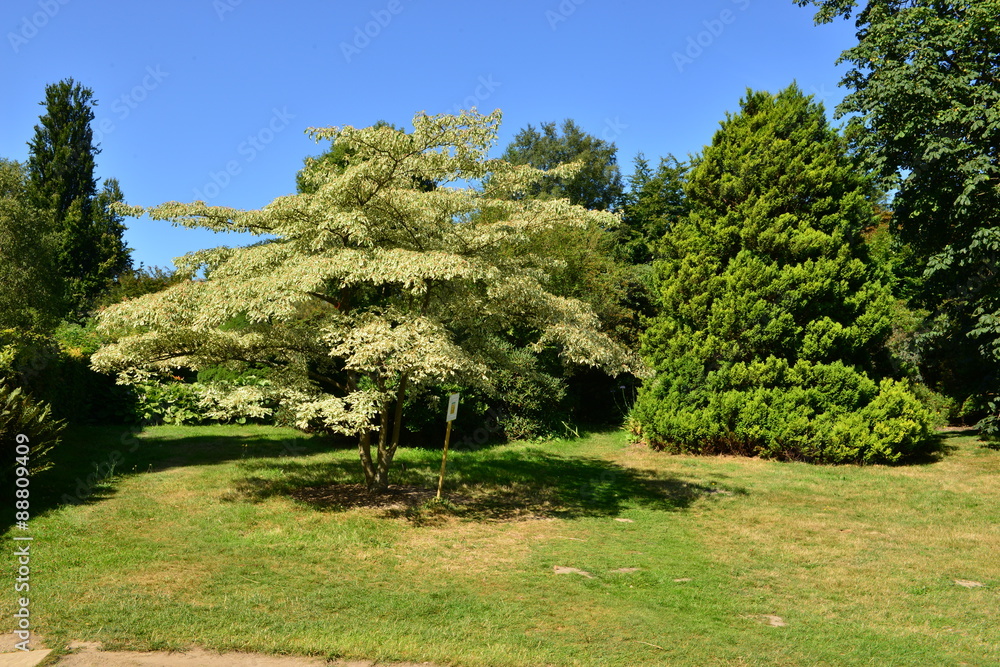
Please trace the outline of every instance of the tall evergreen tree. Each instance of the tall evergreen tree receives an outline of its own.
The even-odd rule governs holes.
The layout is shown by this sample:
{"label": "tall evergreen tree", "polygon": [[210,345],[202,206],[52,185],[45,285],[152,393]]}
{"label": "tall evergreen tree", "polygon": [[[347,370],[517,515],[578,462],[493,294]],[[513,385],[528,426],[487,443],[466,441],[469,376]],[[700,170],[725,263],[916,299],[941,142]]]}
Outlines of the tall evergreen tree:
{"label": "tall evergreen tree", "polygon": [[93,143],[93,134],[90,124],[94,119],[92,91],[70,79],[46,86],[44,106],[46,110],[35,127],[35,137],[28,143],[30,152],[28,163],[29,185],[35,205],[53,210],[56,224],[62,224],[75,201],[81,201],[85,214],[89,214],[89,205],[96,194],[95,159],[100,150]]}
{"label": "tall evergreen tree", "polygon": [[905,386],[885,377],[890,366],[883,346],[890,332],[891,295],[868,268],[861,232],[875,222],[872,183],[849,158],[842,140],[828,125],[823,108],[792,86],[776,96],[751,90],[742,101],[740,113],[729,116],[692,169],[686,189],[692,212],[663,239],[664,259],[655,265],[662,313],[644,336],[643,350],[658,376],[644,387],[633,416],[642,437],[651,444],[681,451],[732,452],[817,461],[893,461],[929,443],[930,415]]}
{"label": "tall evergreen tree", "polygon": [[35,127],[35,135],[28,145],[30,152],[27,165],[29,198],[34,207],[48,211],[56,245],[56,264],[64,285],[64,312],[71,318],[84,316],[96,297],[114,277],[131,267],[129,252],[123,240],[124,225],[107,207],[122,198],[117,182],[108,182],[99,195],[95,178],[95,158],[100,149],[94,144],[90,123],[94,118],[93,108],[96,104],[91,90],[70,79],[46,86],[45,106],[46,112]]}
{"label": "tall evergreen tree", "polygon": [[124,218],[113,209],[113,204],[124,203],[124,197],[117,179],[109,178],[104,181],[101,191],[97,195],[92,213],[92,227],[97,255],[100,261],[95,267],[92,281],[96,292],[104,291],[115,279],[132,268],[131,249],[126,246],[123,240],[125,229]]}

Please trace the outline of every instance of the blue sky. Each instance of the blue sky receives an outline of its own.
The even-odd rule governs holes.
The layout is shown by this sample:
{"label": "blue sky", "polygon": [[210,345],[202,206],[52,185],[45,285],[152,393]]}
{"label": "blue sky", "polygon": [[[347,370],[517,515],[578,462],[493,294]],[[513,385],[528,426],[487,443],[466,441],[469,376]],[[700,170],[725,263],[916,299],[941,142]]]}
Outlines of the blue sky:
{"label": "blue sky", "polygon": [[[832,108],[843,98],[836,58],[855,41],[851,22],[814,27],[811,8],[799,8],[790,0],[619,1],[593,0],[519,0],[467,2],[418,0],[300,1],[281,3],[258,0],[176,0],[160,3],[119,0],[5,0],[1,11],[0,88],[5,92],[0,137],[0,156],[24,161],[47,84],[70,76],[92,89],[98,102],[94,133],[99,139],[98,178],[118,177],[128,203],[145,206],[203,198],[214,204],[253,209],[294,190],[294,177],[304,157],[321,151],[304,132],[308,126],[370,125],[380,118],[408,128],[415,112],[444,113],[475,104],[481,112],[503,109],[504,120],[495,155],[526,125],[571,117],[586,131],[616,143],[623,172],[627,175],[638,150],[651,159],[671,153],[683,159],[709,142],[726,112],[735,110],[747,87],[777,91],[794,81]],[[174,257],[200,248],[247,243],[251,238],[172,227],[169,223],[130,218],[126,237],[136,264],[168,266]]]}

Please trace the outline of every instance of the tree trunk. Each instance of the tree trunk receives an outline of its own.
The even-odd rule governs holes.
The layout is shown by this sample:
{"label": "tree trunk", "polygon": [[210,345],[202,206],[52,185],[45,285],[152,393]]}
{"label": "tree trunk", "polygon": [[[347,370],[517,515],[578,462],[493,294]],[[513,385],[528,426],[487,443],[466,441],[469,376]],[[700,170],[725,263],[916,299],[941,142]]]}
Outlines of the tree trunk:
{"label": "tree trunk", "polygon": [[401,378],[396,397],[396,403],[391,445],[389,451],[389,462],[391,463],[394,457],[399,444],[401,430],[402,416],[405,399],[408,380],[408,374],[404,373]]}
{"label": "tree trunk", "polygon": [[371,432],[367,430],[359,436],[359,452],[366,481],[367,488],[372,489],[376,476],[376,470],[371,457]]}
{"label": "tree trunk", "polygon": [[382,406],[379,417],[379,431],[376,458],[373,464],[371,454],[370,431],[364,434],[359,444],[359,448],[369,490],[386,490],[389,483],[388,473],[399,444],[401,429],[403,407],[408,377],[404,374],[401,379],[394,401],[395,405],[395,413],[390,421],[390,412],[393,406],[393,402],[386,401]]}
{"label": "tree trunk", "polygon": [[387,489],[388,485],[388,471],[391,458],[389,452],[390,402],[384,402],[380,414],[380,424],[378,444],[377,461],[374,483],[371,488],[381,491]]}
{"label": "tree trunk", "polygon": [[[371,428],[366,428],[359,436],[359,453],[365,478],[366,486],[369,491],[376,487],[377,471],[371,455]],[[353,371],[349,371],[347,381],[349,390],[353,392],[357,390],[357,374]]]}

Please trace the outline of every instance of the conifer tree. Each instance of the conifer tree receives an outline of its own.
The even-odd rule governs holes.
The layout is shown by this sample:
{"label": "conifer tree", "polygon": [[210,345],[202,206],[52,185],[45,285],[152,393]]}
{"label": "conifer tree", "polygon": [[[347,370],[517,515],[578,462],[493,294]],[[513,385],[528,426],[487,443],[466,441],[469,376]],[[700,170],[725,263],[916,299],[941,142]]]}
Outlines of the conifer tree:
{"label": "conifer tree", "polygon": [[515,165],[530,165],[538,169],[547,170],[566,163],[581,162],[580,168],[569,178],[552,177],[529,194],[538,197],[567,198],[570,202],[592,210],[614,210],[619,207],[623,190],[621,174],[617,162],[617,149],[614,143],[600,139],[584,131],[571,119],[565,119],[558,130],[555,122],[541,123],[541,131],[530,125],[519,131],[504,153],[503,159]]}
{"label": "conifer tree", "polygon": [[737,114],[729,115],[690,173],[685,192],[691,211],[663,240],[664,259],[654,265],[662,312],[644,336],[643,351],[658,373],[643,389],[633,415],[636,430],[652,445],[677,451],[732,452],[825,462],[892,462],[928,444],[931,417],[906,386],[886,377],[891,369],[883,346],[891,330],[891,295],[868,267],[861,232],[874,224],[872,181],[850,160],[841,137],[828,125],[823,108],[792,86],[777,95],[748,91]]}
{"label": "conifer tree", "polygon": [[683,190],[684,176],[688,166],[678,162],[672,154],[661,159],[655,171],[651,168],[647,159],[641,153],[634,159],[635,169],[629,180],[629,192],[623,197],[622,226],[616,231],[617,241],[617,253],[624,260],[634,265],[651,263],[656,253],[656,246],[674,222],[685,215],[687,211]]}
{"label": "conifer tree", "polygon": [[93,142],[93,134],[90,124],[94,118],[93,91],[70,79],[46,86],[45,114],[41,116],[33,138],[29,143],[29,159],[27,165],[29,199],[35,208],[47,211],[56,248],[56,265],[63,283],[63,311],[71,319],[84,317],[94,300],[113,278],[131,267],[129,252],[123,241],[124,227],[108,208],[113,201],[122,199],[117,181],[108,181],[99,194],[95,177],[95,159],[100,150]]}

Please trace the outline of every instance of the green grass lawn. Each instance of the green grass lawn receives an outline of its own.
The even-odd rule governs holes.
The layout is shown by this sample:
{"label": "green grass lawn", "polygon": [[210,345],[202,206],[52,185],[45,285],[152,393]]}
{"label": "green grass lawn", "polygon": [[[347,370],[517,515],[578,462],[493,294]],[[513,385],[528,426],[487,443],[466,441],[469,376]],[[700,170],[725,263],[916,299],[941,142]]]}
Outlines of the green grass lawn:
{"label": "green grass lawn", "polygon": [[[208,648],[368,659],[430,661],[444,665],[1000,665],[1000,454],[967,435],[949,435],[941,461],[908,467],[825,467],[725,457],[667,456],[629,444],[623,432],[592,434],[577,440],[537,444],[517,443],[449,455],[448,504],[435,505],[416,493],[413,507],[354,507],[344,485],[360,482],[356,450],[288,430],[262,427],[158,427],[145,430],[135,451],[121,441],[122,429],[76,429],[62,446],[60,466],[33,479],[37,510],[51,508],[31,520],[33,622],[53,648],[73,640],[102,641],[106,649],[174,649],[197,645]],[[434,488],[441,453],[406,448],[394,481],[412,487]],[[119,451],[113,475],[80,504],[59,504],[58,499],[109,458]],[[11,619],[15,594],[3,595],[3,618]],[[555,566],[584,571],[556,574]],[[968,589],[955,580],[982,583]]]}

